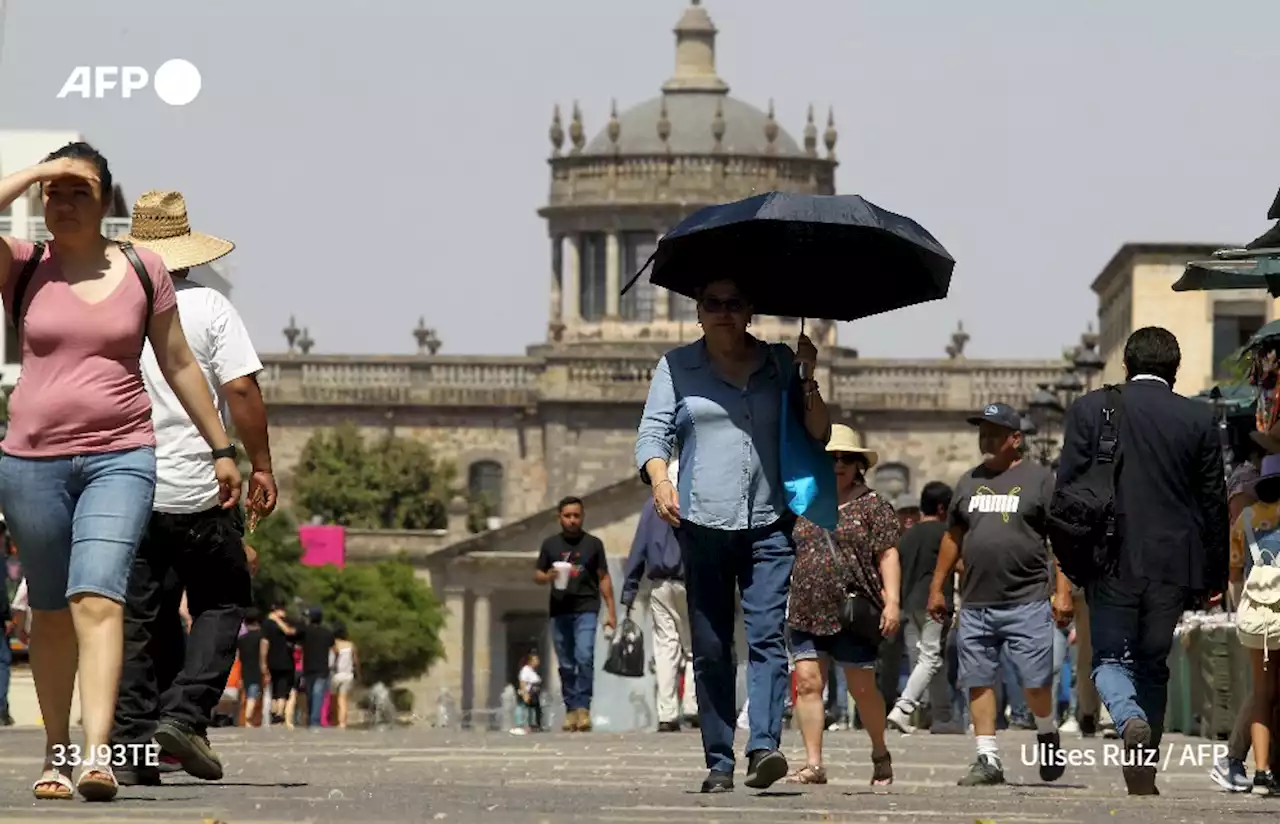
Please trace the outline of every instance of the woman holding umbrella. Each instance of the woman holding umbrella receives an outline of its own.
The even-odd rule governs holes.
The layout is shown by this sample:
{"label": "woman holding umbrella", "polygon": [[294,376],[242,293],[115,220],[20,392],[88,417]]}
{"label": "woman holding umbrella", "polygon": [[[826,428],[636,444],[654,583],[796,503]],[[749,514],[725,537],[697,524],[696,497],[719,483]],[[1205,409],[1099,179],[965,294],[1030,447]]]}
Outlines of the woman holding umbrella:
{"label": "woman holding umbrella", "polygon": [[[784,635],[785,613],[795,552],[791,536],[796,517],[789,510],[780,467],[780,431],[785,389],[804,394],[804,427],[812,438],[824,444],[830,435],[830,419],[816,382],[799,378],[797,363],[812,377],[818,353],[812,342],[801,334],[795,354],[784,344],[766,344],[747,332],[754,310],[751,296],[731,279],[720,279],[694,291],[702,339],[666,353],[655,370],[638,433],[636,459],[642,478],[651,485],[655,510],[676,529],[685,565],[700,725],[709,773],[701,792],[725,792],[733,789],[735,712],[734,629],[736,611],[735,586],[740,589],[749,653],[748,684],[749,725],[747,787],[764,789],[788,774],[787,761],[779,750],[782,717],[788,691],[788,661]],[[678,490],[666,470],[678,443],[681,468]]]}

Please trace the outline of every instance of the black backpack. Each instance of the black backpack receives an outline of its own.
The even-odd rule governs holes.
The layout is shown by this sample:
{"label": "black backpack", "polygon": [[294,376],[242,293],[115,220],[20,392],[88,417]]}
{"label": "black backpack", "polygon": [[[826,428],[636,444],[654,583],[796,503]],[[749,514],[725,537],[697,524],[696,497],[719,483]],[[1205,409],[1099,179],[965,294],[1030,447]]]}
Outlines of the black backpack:
{"label": "black backpack", "polygon": [[[21,338],[25,295],[36,270],[44,258],[45,242],[34,243],[32,254],[22,270],[15,285],[10,316],[15,331]],[[147,336],[147,328],[154,311],[154,287],[151,279],[135,249],[129,242],[116,241],[139,280],[146,296],[147,312],[142,335],[140,351],[144,348]]]}
{"label": "black backpack", "polygon": [[1079,587],[1115,572],[1118,559],[1118,542],[1115,499],[1118,477],[1122,464],[1119,439],[1120,421],[1123,405],[1120,387],[1106,385],[1106,403],[1102,411],[1103,421],[1093,462],[1079,477],[1055,488],[1048,511],[1047,529],[1053,552],[1064,575]]}

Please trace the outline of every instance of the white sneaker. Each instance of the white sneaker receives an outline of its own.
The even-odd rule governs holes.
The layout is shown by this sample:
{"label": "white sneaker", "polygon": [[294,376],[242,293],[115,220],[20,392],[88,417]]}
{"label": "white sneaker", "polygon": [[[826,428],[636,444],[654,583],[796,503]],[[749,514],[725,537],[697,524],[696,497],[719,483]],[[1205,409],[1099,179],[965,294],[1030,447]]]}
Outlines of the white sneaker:
{"label": "white sneaker", "polygon": [[1066,721],[1061,724],[1059,728],[1060,733],[1071,734],[1080,734],[1080,727],[1077,719],[1073,717],[1069,717]]}
{"label": "white sneaker", "polygon": [[909,717],[896,706],[887,714],[886,721],[888,726],[893,729],[905,734],[909,734],[914,733],[916,728],[912,725]]}

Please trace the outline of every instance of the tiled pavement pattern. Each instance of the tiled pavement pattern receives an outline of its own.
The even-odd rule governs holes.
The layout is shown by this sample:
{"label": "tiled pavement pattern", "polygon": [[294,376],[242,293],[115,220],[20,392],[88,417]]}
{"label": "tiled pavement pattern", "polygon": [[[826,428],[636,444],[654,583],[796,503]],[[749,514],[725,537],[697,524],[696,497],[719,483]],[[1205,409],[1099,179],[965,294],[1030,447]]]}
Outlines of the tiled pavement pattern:
{"label": "tiled pavement pattern", "polygon": [[[697,734],[551,734],[518,736],[404,728],[390,731],[214,730],[213,740],[228,767],[224,782],[206,783],[180,775],[161,788],[124,788],[116,803],[35,802],[29,791],[40,730],[0,730],[0,823],[9,824],[80,822],[275,824],[285,822],[491,822],[498,824],[587,821],[677,824],[684,822],[962,822],[1152,822],[1249,821],[1280,814],[1280,799],[1225,795],[1212,786],[1203,767],[1181,761],[1181,746],[1205,743],[1200,739],[1173,738],[1176,754],[1160,777],[1161,797],[1135,800],[1124,795],[1118,767],[1074,767],[1055,785],[1040,785],[1034,768],[1020,763],[1019,747],[1035,742],[1031,733],[1015,732],[1000,736],[1009,787],[960,789],[955,783],[972,757],[972,737],[920,735],[892,738],[897,783],[884,791],[869,788],[869,748],[862,732],[827,733],[827,764],[832,783],[821,788],[779,785],[764,794],[741,786],[732,794],[705,797],[695,792],[704,774]],[[786,742],[787,756],[801,759],[799,736],[789,731]],[[1065,742],[1101,757],[1102,740]]]}

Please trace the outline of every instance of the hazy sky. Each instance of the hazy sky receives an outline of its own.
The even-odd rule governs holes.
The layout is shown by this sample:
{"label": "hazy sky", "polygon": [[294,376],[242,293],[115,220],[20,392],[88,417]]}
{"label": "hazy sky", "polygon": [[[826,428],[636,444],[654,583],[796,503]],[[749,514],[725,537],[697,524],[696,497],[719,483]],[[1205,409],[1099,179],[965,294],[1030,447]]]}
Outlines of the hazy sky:
{"label": "hazy sky", "polygon": [[[411,352],[418,315],[438,329],[446,353],[515,353],[546,337],[549,267],[546,227],[534,212],[548,196],[548,129],[553,104],[580,100],[591,136],[605,127],[611,97],[623,108],[655,96],[675,65],[672,29],[688,0],[371,0],[174,2],[170,0],[7,0],[0,65],[0,105],[6,128],[79,130],[103,150],[130,200],[149,187],[184,190],[197,228],[233,239],[234,297],[262,351],[280,351],[290,313],[310,329],[318,352]],[[940,356],[958,319],[972,335],[972,357],[1055,356],[1097,313],[1089,283],[1124,241],[1248,241],[1268,227],[1264,214],[1280,183],[1280,113],[1276,80],[1280,1],[1194,0],[913,2],[906,0],[704,0],[720,31],[718,68],[735,95],[764,109],[773,96],[782,125],[800,140],[806,104],[834,105],[840,131],[838,187],[921,221],[959,260],[948,300],[841,327],[841,342],[868,356]],[[152,70],[171,57],[189,59],[203,74],[202,94],[187,107],[169,107],[148,91],[131,99],[55,99],[76,65],[140,65]]]}

